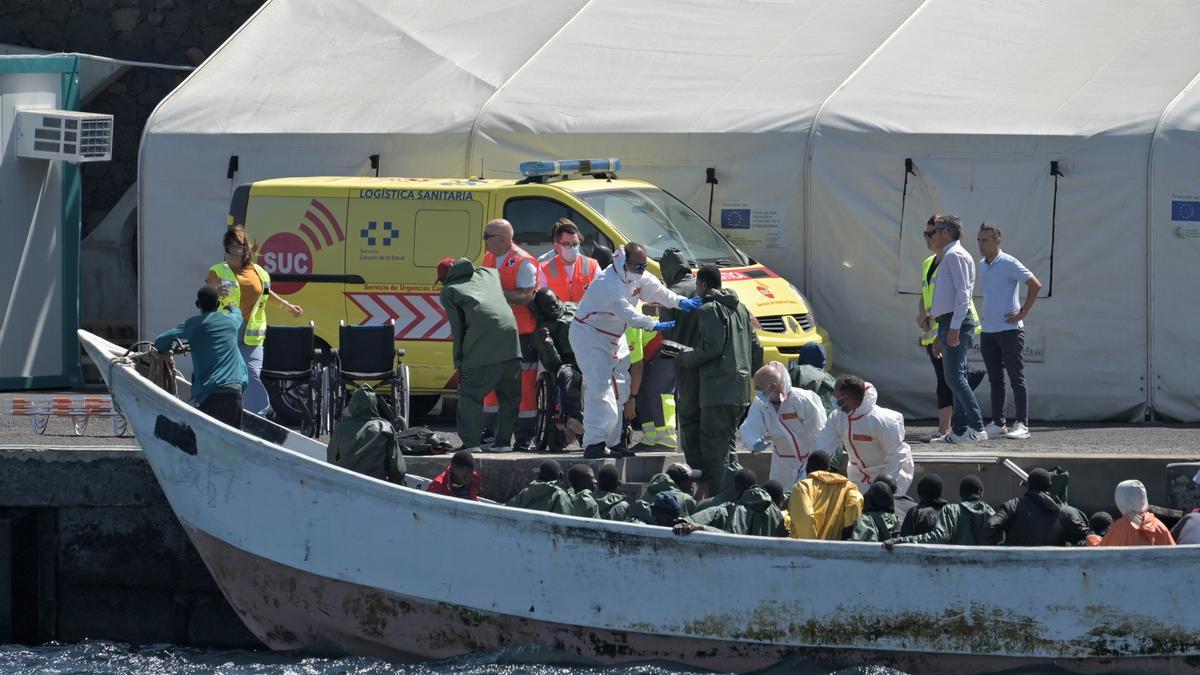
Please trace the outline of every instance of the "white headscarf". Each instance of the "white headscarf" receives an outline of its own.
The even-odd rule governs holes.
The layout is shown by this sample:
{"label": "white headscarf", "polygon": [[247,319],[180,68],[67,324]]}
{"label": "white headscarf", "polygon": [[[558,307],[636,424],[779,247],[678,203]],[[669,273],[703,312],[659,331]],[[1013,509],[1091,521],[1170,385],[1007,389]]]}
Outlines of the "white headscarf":
{"label": "white headscarf", "polygon": [[1119,483],[1115,490],[1115,502],[1122,515],[1130,516],[1135,525],[1140,525],[1144,514],[1148,509],[1148,497],[1144,486],[1139,480],[1127,480]]}

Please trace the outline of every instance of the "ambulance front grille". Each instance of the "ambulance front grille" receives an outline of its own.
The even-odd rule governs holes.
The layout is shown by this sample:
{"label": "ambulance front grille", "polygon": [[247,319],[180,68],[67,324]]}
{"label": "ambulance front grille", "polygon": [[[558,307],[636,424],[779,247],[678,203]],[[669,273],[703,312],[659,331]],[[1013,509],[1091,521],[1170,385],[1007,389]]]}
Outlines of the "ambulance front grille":
{"label": "ambulance front grille", "polygon": [[[785,315],[777,315],[773,316],[757,317],[760,325],[763,331],[778,333],[783,333],[787,332],[785,321]],[[806,313],[792,315],[799,325],[802,332],[808,332],[813,330],[814,324],[810,313]]]}

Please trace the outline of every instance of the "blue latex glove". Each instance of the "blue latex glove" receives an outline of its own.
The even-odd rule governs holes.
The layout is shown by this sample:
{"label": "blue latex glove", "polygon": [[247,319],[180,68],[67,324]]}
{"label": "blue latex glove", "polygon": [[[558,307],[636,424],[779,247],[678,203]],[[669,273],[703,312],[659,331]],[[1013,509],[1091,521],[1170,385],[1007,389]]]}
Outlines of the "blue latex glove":
{"label": "blue latex glove", "polygon": [[654,325],[652,329],[655,332],[661,332],[674,329],[676,322],[674,321],[666,321],[664,322],[659,322]]}
{"label": "blue latex glove", "polygon": [[752,447],[752,452],[758,453],[763,451],[772,446],[772,441],[765,437],[760,437],[754,444]]}
{"label": "blue latex glove", "polygon": [[701,307],[703,301],[702,298],[696,297],[682,299],[677,307],[683,311],[693,311]]}

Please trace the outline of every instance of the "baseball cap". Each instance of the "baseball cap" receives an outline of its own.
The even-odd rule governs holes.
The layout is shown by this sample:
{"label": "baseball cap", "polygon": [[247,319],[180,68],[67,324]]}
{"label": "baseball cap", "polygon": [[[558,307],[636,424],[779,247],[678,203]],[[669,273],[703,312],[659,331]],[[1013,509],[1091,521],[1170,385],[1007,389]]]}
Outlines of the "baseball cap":
{"label": "baseball cap", "polygon": [[687,463],[677,462],[669,466],[666,472],[668,475],[677,474],[682,474],[694,481],[699,479],[701,476],[701,470],[691,468]]}
{"label": "baseball cap", "polygon": [[444,282],[450,268],[455,261],[453,258],[447,257],[440,261],[437,266],[437,282]]}

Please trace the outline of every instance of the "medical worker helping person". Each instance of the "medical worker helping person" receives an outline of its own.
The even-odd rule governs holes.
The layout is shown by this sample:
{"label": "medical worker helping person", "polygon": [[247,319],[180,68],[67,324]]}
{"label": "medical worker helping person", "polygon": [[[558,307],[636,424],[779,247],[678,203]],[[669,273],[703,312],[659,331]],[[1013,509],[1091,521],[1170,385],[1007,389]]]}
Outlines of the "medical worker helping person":
{"label": "medical worker helping person", "polygon": [[273,299],[296,318],[305,313],[301,307],[285,300],[271,289],[270,274],[262,267],[254,262],[257,254],[254,243],[241,226],[227,228],[223,236],[224,258],[222,262],[212,266],[207,274],[206,285],[216,289],[223,309],[239,308],[244,321],[239,334],[239,348],[247,369],[249,382],[244,393],[243,407],[257,414],[264,412],[269,406],[268,394],[260,378],[267,324],[266,299]]}
{"label": "medical worker helping person", "polygon": [[856,483],[863,495],[880,476],[889,475],[896,483],[895,496],[906,494],[914,476],[915,467],[910,447],[906,443],[903,417],[897,412],[877,405],[878,394],[874,386],[853,375],[842,375],[836,382],[834,394],[838,407],[833,413],[818,438],[815,448],[832,456],[841,444],[848,454],[847,476]]}
{"label": "medical worker helping person", "polygon": [[647,255],[643,245],[631,242],[616,250],[611,265],[597,275],[586,291],[577,312],[568,337],[584,379],[584,458],[599,458],[613,455],[609,448],[619,444],[622,424],[618,401],[628,398],[629,378],[629,346],[625,337],[625,328],[632,326],[646,330],[662,331],[672,328],[673,322],[660,322],[639,312],[635,306],[638,299],[644,302],[691,311],[701,306],[700,298],[686,299],[670,291],[653,275],[646,273]]}
{"label": "medical worker helping person", "polygon": [[[481,267],[497,270],[505,299],[517,323],[521,353],[520,366],[521,399],[514,446],[510,448],[508,442],[497,437],[492,452],[507,450],[527,451],[533,434],[536,415],[536,380],[538,359],[532,338],[537,324],[530,308],[538,283],[539,268],[536,259],[513,242],[513,226],[505,219],[493,219],[485,225],[483,238],[486,251]],[[484,401],[484,411],[488,421],[494,423],[501,404],[495,392],[490,392]]]}
{"label": "medical worker helping person", "polygon": [[933,355],[940,354],[943,360],[943,376],[953,396],[953,414],[951,420],[951,432],[939,441],[953,444],[970,443],[987,440],[980,408],[968,379],[967,354],[975,335],[976,322],[969,311],[976,277],[975,262],[961,244],[962,224],[958,216],[936,213],[927,222],[924,235],[943,252],[930,311],[938,326]]}
{"label": "medical worker helping person", "polygon": [[789,491],[796,481],[805,476],[805,466],[828,417],[818,395],[810,391],[793,387],[786,367],[778,361],[773,361],[760,368],[754,375],[755,397],[740,429],[743,444],[756,452],[767,450],[771,451],[770,480],[776,480]]}

